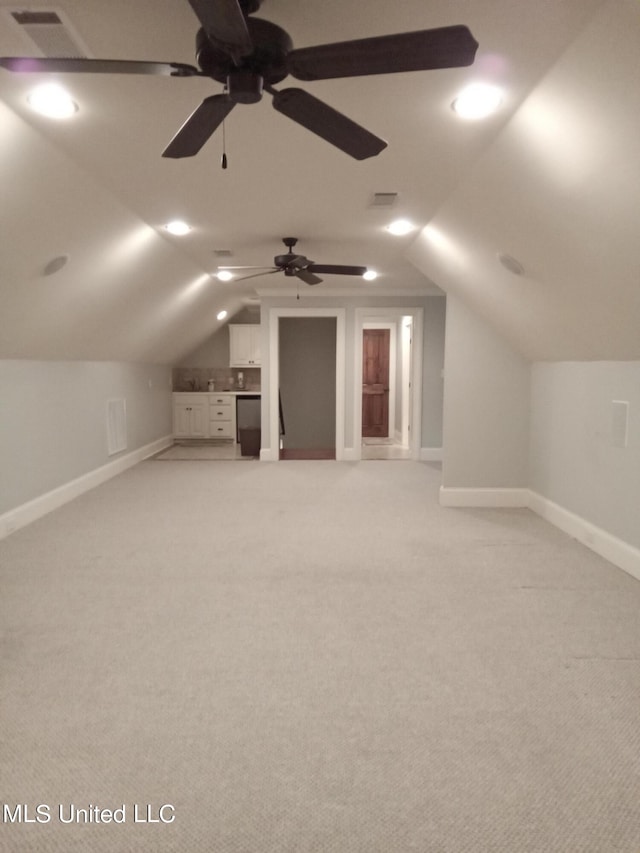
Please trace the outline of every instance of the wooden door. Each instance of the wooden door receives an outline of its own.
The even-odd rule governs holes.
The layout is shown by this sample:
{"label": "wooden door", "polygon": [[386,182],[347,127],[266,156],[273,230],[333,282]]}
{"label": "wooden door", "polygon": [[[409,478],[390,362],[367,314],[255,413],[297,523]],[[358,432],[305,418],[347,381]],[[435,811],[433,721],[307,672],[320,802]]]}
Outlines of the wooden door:
{"label": "wooden door", "polygon": [[390,329],[364,329],[363,335],[362,437],[389,437],[389,369],[390,347]]}

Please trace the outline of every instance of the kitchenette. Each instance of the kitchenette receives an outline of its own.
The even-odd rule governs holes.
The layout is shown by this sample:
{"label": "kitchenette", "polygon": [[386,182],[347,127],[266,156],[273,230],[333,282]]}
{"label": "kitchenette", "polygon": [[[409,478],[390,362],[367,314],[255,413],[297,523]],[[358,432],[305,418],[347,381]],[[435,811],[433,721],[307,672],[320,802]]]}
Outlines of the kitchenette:
{"label": "kitchenette", "polygon": [[[259,443],[261,416],[260,325],[254,323],[228,324],[228,351],[224,346],[225,338],[214,347],[210,345],[188,359],[198,366],[180,366],[173,369],[173,434],[175,439],[186,440],[240,442]],[[204,368],[201,363],[208,361],[212,365]]]}

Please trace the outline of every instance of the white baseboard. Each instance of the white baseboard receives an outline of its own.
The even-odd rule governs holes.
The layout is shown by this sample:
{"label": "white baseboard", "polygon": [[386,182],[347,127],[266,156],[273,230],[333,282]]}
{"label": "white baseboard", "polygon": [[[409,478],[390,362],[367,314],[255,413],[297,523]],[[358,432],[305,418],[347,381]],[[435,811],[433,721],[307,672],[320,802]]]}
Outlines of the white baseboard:
{"label": "white baseboard", "polygon": [[170,435],[163,437],[118,458],[5,513],[0,516],[0,539],[38,519],[153,455],[172,445],[174,438]]}
{"label": "white baseboard", "polygon": [[419,461],[428,462],[438,462],[442,461],[443,455],[442,447],[421,447],[419,451]]}
{"label": "white baseboard", "polygon": [[440,504],[447,507],[506,508],[528,508],[602,557],[640,581],[640,550],[581,517],[527,488],[454,488],[440,487]]}
{"label": "white baseboard", "polygon": [[451,507],[507,508],[528,507],[528,490],[523,488],[448,488],[441,485],[439,496],[440,505]]}
{"label": "white baseboard", "polygon": [[537,514],[580,542],[584,545],[640,581],[640,550],[604,530],[533,491],[529,490],[529,508]]}
{"label": "white baseboard", "polygon": [[353,462],[360,461],[362,457],[361,447],[356,448],[352,447],[344,447],[342,453],[342,461],[346,461]]}
{"label": "white baseboard", "polygon": [[265,448],[261,448],[259,458],[261,462],[265,461],[269,462],[274,461],[279,461],[279,449]]}

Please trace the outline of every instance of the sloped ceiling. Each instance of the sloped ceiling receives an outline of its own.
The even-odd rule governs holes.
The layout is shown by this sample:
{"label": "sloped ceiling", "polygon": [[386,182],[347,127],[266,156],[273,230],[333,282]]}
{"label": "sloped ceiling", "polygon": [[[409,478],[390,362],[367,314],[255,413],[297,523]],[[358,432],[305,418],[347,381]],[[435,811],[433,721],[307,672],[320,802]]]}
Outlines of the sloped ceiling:
{"label": "sloped ceiling", "polygon": [[[72,120],[52,123],[30,112],[25,98],[40,75],[15,75],[0,69],[0,241],[0,358],[109,359],[174,363],[218,328],[216,313],[223,308],[232,314],[250,299],[277,288],[295,295],[297,285],[279,274],[224,284],[211,276],[217,264],[215,249],[230,249],[232,264],[265,264],[282,251],[281,236],[298,235],[300,251],[318,262],[364,264],[380,271],[374,283],[336,276],[315,288],[299,285],[303,304],[318,295],[456,292],[532,359],[640,358],[640,247],[635,233],[640,189],[639,161],[640,5],[634,0],[541,0],[533,4],[505,0],[403,0],[398,4],[383,0],[264,0],[259,15],[287,29],[296,47],[460,23],[468,25],[480,45],[475,64],[469,68],[299,84],[389,142],[378,157],[358,163],[273,110],[268,96],[260,104],[237,107],[225,123],[229,169],[221,170],[222,135],[217,132],[194,159],[164,160],[160,152],[193,109],[221,86],[207,79],[78,75],[60,77],[81,108]],[[10,8],[57,9],[67,16],[90,56],[192,62],[197,22],[186,0],[62,0],[58,3],[0,0],[0,55],[39,55],[6,13]],[[477,80],[495,83],[505,90],[502,109],[484,122],[462,122],[449,107],[462,85]],[[409,237],[393,238],[384,227],[396,215],[411,218],[419,229]],[[168,235],[162,225],[176,216],[189,220],[194,230],[183,239]],[[515,256],[525,268],[522,277],[509,273],[496,261],[499,251]],[[376,209],[370,203],[374,192],[397,192],[393,209]],[[68,264],[54,275],[42,275],[48,261],[68,254]]]}

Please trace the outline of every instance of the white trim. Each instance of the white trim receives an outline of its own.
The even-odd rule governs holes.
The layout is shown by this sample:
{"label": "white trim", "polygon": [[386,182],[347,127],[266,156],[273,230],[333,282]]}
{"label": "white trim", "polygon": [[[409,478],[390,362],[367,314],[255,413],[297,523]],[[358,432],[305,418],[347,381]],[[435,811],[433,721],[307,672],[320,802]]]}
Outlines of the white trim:
{"label": "white trim", "polygon": [[169,435],[161,438],[87,473],[1,515],[0,516],[0,539],[25,526],[67,503],[173,444],[173,437]]}
{"label": "white trim", "polygon": [[536,513],[601,556],[640,581],[640,550],[588,521],[533,491],[529,490],[529,508]]}
{"label": "white trim", "polygon": [[443,451],[442,447],[420,447],[420,461],[425,462],[441,462],[443,458]]}
{"label": "white trim", "polygon": [[343,461],[356,462],[361,460],[361,448],[345,447],[344,450]]}
{"label": "white trim", "polygon": [[477,507],[481,508],[522,507],[528,507],[529,503],[528,496],[528,490],[524,488],[455,488],[440,486],[439,501],[442,506],[453,507]]}
{"label": "white trim", "polygon": [[275,450],[271,447],[267,448],[261,448],[259,458],[261,462],[265,461],[266,462],[279,461],[279,450],[277,447]]}
{"label": "white trim", "polygon": [[279,461],[279,408],[278,401],[279,379],[279,317],[332,317],[336,319],[336,434],[335,443],[336,461],[344,460],[345,412],[345,375],[346,371],[345,348],[346,308],[327,308],[277,307],[270,309],[268,322],[269,346],[269,421],[270,447],[261,449],[260,461]]}
{"label": "white trim", "polygon": [[[338,297],[342,299],[356,297],[360,300],[371,297],[375,299],[382,297],[389,298],[405,297],[415,299],[433,296],[442,296],[442,292],[438,287],[430,286],[415,288],[408,288],[384,287],[379,284],[380,278],[375,284],[368,287],[358,286],[358,288],[348,287],[343,288],[333,287],[311,288],[305,289],[304,294],[305,300],[313,300],[317,298]],[[256,286],[255,290],[259,297],[292,298],[295,292],[293,288],[281,287],[264,287]]]}

